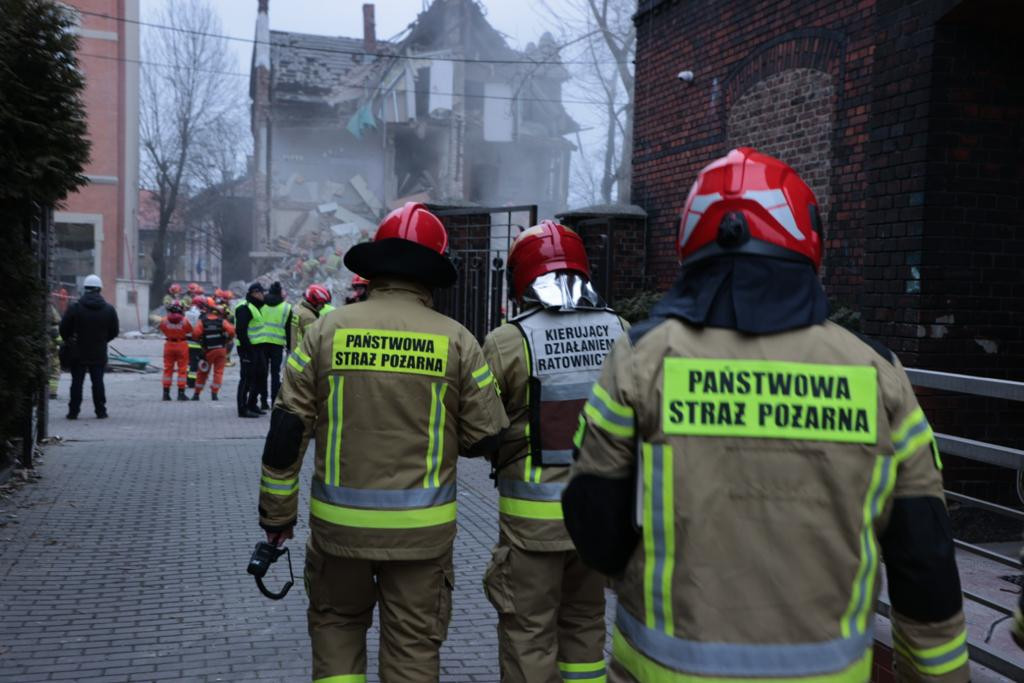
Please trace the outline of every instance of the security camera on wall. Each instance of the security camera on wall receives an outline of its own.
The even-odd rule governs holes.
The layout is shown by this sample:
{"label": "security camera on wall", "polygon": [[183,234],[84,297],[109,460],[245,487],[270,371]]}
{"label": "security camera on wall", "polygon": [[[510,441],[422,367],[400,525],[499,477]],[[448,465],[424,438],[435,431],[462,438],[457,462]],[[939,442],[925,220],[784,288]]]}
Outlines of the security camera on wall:
{"label": "security camera on wall", "polygon": [[694,80],[694,75],[693,71],[689,70],[685,70],[677,73],[677,79],[683,82],[688,83],[692,83]]}

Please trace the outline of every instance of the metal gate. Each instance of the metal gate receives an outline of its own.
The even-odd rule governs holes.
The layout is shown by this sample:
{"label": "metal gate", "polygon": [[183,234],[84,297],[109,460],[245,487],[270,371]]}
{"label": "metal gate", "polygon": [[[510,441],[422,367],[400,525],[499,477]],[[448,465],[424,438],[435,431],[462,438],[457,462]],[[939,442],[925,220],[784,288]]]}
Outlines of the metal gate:
{"label": "metal gate", "polygon": [[441,312],[455,319],[469,329],[481,343],[489,332],[515,313],[515,304],[508,289],[505,275],[508,252],[512,242],[521,230],[537,223],[537,205],[522,205],[505,207],[452,207],[432,206],[431,210],[443,221],[449,233],[451,256],[459,275],[456,285],[446,290],[438,290],[435,294],[435,307]]}

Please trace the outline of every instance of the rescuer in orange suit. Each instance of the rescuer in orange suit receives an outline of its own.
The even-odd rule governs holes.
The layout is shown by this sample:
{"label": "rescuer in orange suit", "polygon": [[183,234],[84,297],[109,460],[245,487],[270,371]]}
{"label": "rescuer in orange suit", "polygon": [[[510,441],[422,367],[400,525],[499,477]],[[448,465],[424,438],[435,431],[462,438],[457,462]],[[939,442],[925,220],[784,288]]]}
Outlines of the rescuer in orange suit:
{"label": "rescuer in orange suit", "polygon": [[160,321],[159,329],[165,335],[164,355],[164,367],[162,381],[164,401],[171,401],[170,389],[174,372],[177,366],[178,380],[178,400],[187,400],[185,392],[189,352],[187,339],[192,334],[192,327],[186,319],[183,313],[183,308],[180,302],[176,300],[167,305],[168,314]]}
{"label": "rescuer in orange suit", "polygon": [[217,401],[222,382],[227,356],[227,344],[235,335],[235,327],[227,321],[213,298],[208,298],[206,311],[199,319],[194,327],[193,338],[201,344],[204,361],[199,364],[194,393],[192,400],[198,401],[206,381],[212,370],[213,378],[211,385],[211,400]]}

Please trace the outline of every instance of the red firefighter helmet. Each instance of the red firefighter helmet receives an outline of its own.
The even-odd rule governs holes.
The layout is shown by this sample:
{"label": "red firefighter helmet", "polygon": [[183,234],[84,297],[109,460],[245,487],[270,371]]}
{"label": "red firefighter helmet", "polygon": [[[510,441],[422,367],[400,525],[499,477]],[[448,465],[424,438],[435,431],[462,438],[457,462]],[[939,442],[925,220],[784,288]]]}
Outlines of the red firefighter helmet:
{"label": "red firefighter helmet", "polygon": [[373,279],[379,276],[388,276],[415,281],[431,286],[450,286],[457,280],[457,272],[448,257],[448,234],[442,222],[424,204],[410,202],[390,213],[380,223],[373,241],[356,245],[346,252],[344,262],[349,269],[367,279]]}
{"label": "red firefighter helmet", "polygon": [[539,224],[521,232],[514,241],[509,251],[508,264],[510,279],[515,299],[520,299],[528,286],[538,277],[544,274],[560,270],[570,270],[590,278],[589,262],[583,242],[575,231],[552,220],[544,220]]}
{"label": "red firefighter helmet", "polygon": [[329,290],[323,286],[318,284],[313,284],[306,288],[304,295],[305,300],[311,304],[318,306],[332,302],[332,296]]}
{"label": "red firefighter helmet", "polygon": [[354,274],[351,280],[351,285],[353,288],[361,286],[364,287],[369,287],[369,280],[357,274]]}
{"label": "red firefighter helmet", "polygon": [[173,283],[168,287],[168,292],[172,297],[176,297],[181,294],[182,289],[181,285],[177,283]]}
{"label": "red firefighter helmet", "polygon": [[748,147],[740,147],[708,165],[701,171],[692,187],[681,216],[677,245],[679,263],[691,263],[713,255],[741,253],[808,262],[817,270],[822,259],[822,233],[817,201],[813,193],[792,168],[779,160]]}
{"label": "red firefighter helmet", "polygon": [[166,309],[168,313],[183,313],[183,308],[182,303],[178,300],[173,300],[167,305]]}
{"label": "red firefighter helmet", "polygon": [[187,291],[191,294],[197,293],[201,291],[201,287],[195,282],[190,282],[187,286]]}
{"label": "red firefighter helmet", "polygon": [[197,293],[197,294],[193,296],[191,300],[191,304],[199,308],[199,309],[203,309],[206,304],[205,297]]}

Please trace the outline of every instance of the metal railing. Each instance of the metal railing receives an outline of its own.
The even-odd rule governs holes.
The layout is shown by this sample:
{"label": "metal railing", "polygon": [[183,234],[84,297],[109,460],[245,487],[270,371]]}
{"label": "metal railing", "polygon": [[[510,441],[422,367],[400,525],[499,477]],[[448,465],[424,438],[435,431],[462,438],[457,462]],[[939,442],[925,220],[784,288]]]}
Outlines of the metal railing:
{"label": "metal railing", "polygon": [[[915,387],[1018,402],[1024,402],[1024,382],[1020,382],[909,368],[905,371]],[[935,439],[941,453],[1014,470],[1018,472],[1018,483],[1024,468],[1024,450],[936,432]],[[1024,680],[1024,667],[1008,660],[984,641],[968,638],[968,647],[971,660],[1013,680]],[[947,490],[946,497],[961,504],[985,510],[1004,517],[1024,522],[1024,512],[995,503]],[[1018,558],[1004,555],[960,539],[954,539],[955,546],[962,551],[1020,571],[1021,565]],[[1012,616],[1012,608],[967,590],[963,590],[964,598],[983,606],[1005,617]],[[888,618],[892,607],[880,598],[877,612]]]}

